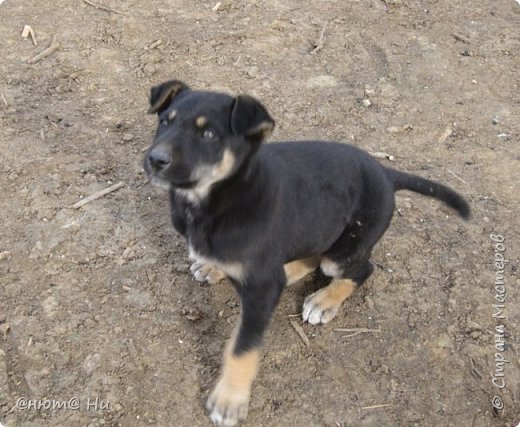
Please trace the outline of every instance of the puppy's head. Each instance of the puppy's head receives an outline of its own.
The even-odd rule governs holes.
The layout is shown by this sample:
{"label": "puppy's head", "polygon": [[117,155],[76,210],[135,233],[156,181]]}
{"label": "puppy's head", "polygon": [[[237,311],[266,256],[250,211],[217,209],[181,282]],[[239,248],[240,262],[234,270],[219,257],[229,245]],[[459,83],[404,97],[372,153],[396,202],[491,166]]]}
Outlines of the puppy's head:
{"label": "puppy's head", "polygon": [[274,122],[264,107],[254,98],[247,96],[232,97],[221,93],[196,91],[192,90],[180,81],[172,80],[151,88],[149,113],[157,114],[159,122],[153,144],[145,155],[144,168],[152,183],[165,189],[178,191],[199,199],[207,196],[214,184],[230,177],[257,151],[261,143],[273,130]]}

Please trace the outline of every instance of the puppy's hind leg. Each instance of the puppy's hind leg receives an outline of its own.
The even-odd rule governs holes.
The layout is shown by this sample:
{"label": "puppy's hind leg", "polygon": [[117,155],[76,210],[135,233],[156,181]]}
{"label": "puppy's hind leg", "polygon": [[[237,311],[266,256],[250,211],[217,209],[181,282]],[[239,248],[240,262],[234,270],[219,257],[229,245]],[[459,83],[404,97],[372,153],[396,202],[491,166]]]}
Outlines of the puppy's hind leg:
{"label": "puppy's hind leg", "polygon": [[[361,284],[363,280],[347,278],[339,276],[333,279],[329,285],[306,297],[304,301],[302,314],[303,320],[311,324],[326,324],[335,317],[339,310],[343,301],[350,297],[357,287]],[[365,278],[371,274],[372,266],[368,261],[365,264]],[[327,259],[327,268],[331,268],[331,261]],[[334,268],[338,271],[342,271],[339,265]]]}
{"label": "puppy's hind leg", "polygon": [[336,315],[343,301],[349,297],[357,287],[363,283],[373,273],[373,267],[369,260],[374,246],[383,234],[388,226],[392,217],[394,206],[393,192],[384,186],[374,186],[375,190],[371,194],[371,198],[365,201],[366,205],[360,207],[358,211],[354,213],[351,224],[347,225],[340,236],[329,249],[322,254],[321,268],[324,273],[333,279],[330,284],[307,297],[304,302],[302,315],[304,320],[312,324],[327,323]]}
{"label": "puppy's hind leg", "polygon": [[383,218],[378,227],[369,228],[366,233],[358,224],[347,227],[331,248],[324,253],[321,262],[321,268],[325,275],[333,278],[330,284],[305,298],[302,315],[304,320],[312,324],[327,323],[335,317],[343,301],[349,297],[359,285],[363,283],[372,273],[373,267],[369,260],[371,255],[372,248],[386,228],[389,218]]}

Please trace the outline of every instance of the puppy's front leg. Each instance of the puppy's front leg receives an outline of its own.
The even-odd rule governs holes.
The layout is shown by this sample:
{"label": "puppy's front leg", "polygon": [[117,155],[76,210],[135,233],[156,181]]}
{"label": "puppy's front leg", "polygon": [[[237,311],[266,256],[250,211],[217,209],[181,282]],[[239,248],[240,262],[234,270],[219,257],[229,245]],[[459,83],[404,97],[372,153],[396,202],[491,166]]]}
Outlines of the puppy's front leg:
{"label": "puppy's front leg", "polygon": [[252,383],[257,373],[260,356],[259,351],[263,335],[271,317],[285,283],[284,271],[280,268],[278,272],[267,279],[247,279],[236,285],[241,299],[241,308],[240,319],[231,338],[226,345],[221,375],[214,390],[209,397],[206,407],[211,413],[211,421],[220,426],[235,426],[237,422],[246,418],[248,409]]}

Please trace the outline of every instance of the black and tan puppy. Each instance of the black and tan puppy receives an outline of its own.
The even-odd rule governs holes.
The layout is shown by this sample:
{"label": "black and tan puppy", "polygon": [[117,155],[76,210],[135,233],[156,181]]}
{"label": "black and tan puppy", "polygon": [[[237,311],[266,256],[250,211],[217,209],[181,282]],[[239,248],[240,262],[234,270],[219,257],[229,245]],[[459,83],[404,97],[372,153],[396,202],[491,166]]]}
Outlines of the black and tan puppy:
{"label": "black and tan puppy", "polygon": [[152,88],[150,113],[158,113],[159,123],[154,141],[145,158],[145,169],[151,182],[169,191],[173,225],[186,238],[193,263],[192,271],[198,280],[218,281],[225,274],[233,284],[241,298],[241,318],[225,350],[221,376],[207,403],[213,422],[230,427],[246,417],[252,384],[258,370],[259,346],[284,286],[299,280],[319,267],[332,279],[329,285],[308,296],[303,303],[303,320],[312,324],[327,323],[335,316],[342,303],[372,272],[370,257],[373,248],[388,226],[393,215],[395,190],[406,189],[439,199],[455,210],[464,218],[469,217],[469,207],[462,197],[443,185],[412,175],[384,167],[364,152],[345,144],[313,141],[261,144],[274,128],[274,121],[258,101],[248,96],[233,97],[222,93],[195,91],[178,81],[169,81]]}

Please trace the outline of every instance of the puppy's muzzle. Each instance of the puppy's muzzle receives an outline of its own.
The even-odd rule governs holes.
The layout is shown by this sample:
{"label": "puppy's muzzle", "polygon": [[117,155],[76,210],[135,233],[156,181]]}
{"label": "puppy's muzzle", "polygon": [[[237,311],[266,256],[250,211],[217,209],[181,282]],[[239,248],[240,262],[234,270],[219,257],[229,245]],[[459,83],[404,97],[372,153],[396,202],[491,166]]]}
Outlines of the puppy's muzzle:
{"label": "puppy's muzzle", "polygon": [[150,166],[151,170],[157,173],[165,170],[171,165],[173,159],[171,150],[166,145],[160,144],[151,149],[148,154],[148,163]]}

